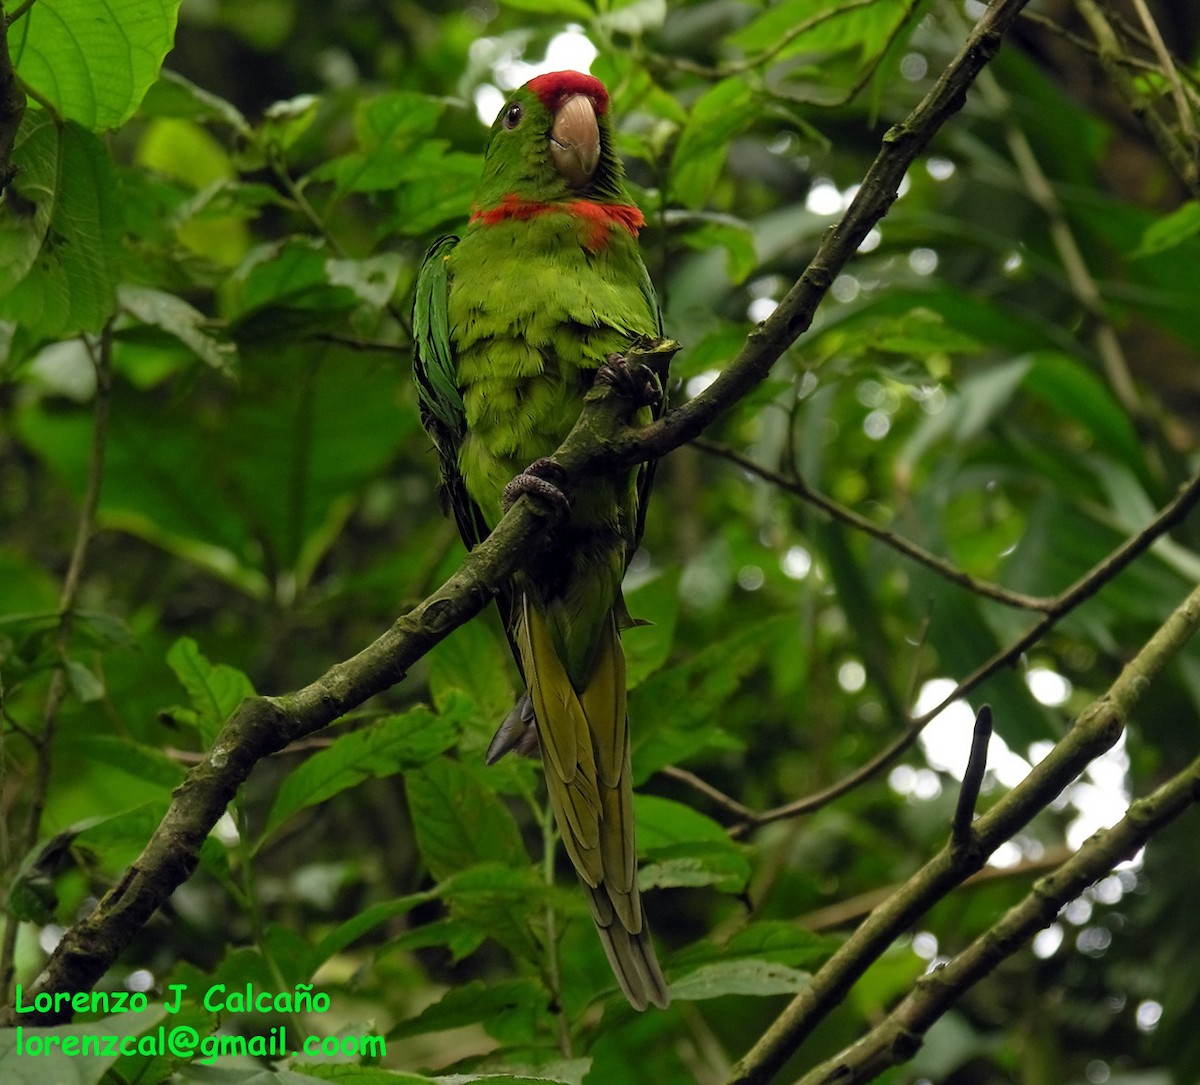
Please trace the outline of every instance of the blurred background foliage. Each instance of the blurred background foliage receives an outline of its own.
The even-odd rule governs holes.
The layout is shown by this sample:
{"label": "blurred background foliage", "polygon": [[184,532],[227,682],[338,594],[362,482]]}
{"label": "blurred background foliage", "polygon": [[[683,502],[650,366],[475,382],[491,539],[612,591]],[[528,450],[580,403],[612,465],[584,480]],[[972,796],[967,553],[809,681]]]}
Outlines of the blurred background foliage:
{"label": "blurred background foliage", "polygon": [[[468,215],[485,132],[506,91],[542,69],[588,66],[612,91],[622,153],[648,223],[642,240],[671,334],[686,344],[674,367],[676,403],[707,385],[798,276],[854,191],[886,131],[926,93],[982,8],[941,1],[547,0],[419,5],[398,0],[184,0],[162,75],[101,66],[76,4],[41,0],[9,28],[15,67],[36,92],[18,138],[0,242],[13,257],[0,279],[0,650],[4,733],[8,952],[18,980],[30,981],[58,935],[134,858],[177,784],[241,694],[293,690],[355,652],[454,570],[463,552],[436,499],[434,457],[419,424],[409,369],[408,304],[424,249]],[[534,764],[480,762],[518,681],[493,614],[457,631],[402,683],[314,740],[259,767],[206,846],[200,868],[105,981],[112,987],[315,982],[334,1007],[297,1028],[388,1036],[387,1068],[446,1073],[519,1072],[572,1082],[717,1081],[872,903],[944,843],[977,704],[992,704],[997,726],[983,804],[1019,779],[1187,593],[1200,567],[1194,518],[1057,624],[1034,648],[942,714],[892,766],[818,811],[729,837],[737,817],[667,766],[685,769],[754,810],[767,810],[825,788],[861,765],[1037,617],[965,589],[711,450],[686,446],[666,458],[628,587],[632,612],[655,623],[627,634],[647,906],[677,998],[670,1012],[633,1016],[619,998],[563,860],[542,860],[550,832]],[[1149,520],[1196,468],[1200,416],[1197,195],[1135,118],[1098,58],[1089,4],[1044,0],[1026,18],[907,179],[898,202],[833,286],[814,327],[706,439],[822,492],[982,579],[1039,597],[1058,593]],[[1200,968],[1194,935],[1194,819],[1185,821],[1066,909],[1051,928],[965,997],[891,1082],[1183,1084],[1200,1077]],[[784,1080],[854,1038],[934,963],[985,929],[1068,849],[1197,752],[1200,651],[1192,647],[1149,696],[1123,741],[874,966],[785,1071]],[[96,527],[69,631],[59,621],[60,597],[88,479],[98,396],[109,408]],[[1135,6],[1103,5],[1134,61],[1121,69],[1169,128],[1173,89],[1140,34]],[[1149,5],[1173,56],[1195,139],[1198,8],[1168,0]],[[49,87],[38,64],[78,33],[80,93]],[[49,218],[19,219],[36,182],[55,194]],[[143,1060],[121,1060],[110,1080],[158,1080]],[[66,699],[51,708],[52,673],[62,664]],[[227,1025],[259,1033],[277,1020],[248,1018]],[[562,1002],[547,997],[557,961]],[[51,14],[61,36],[37,36]]]}

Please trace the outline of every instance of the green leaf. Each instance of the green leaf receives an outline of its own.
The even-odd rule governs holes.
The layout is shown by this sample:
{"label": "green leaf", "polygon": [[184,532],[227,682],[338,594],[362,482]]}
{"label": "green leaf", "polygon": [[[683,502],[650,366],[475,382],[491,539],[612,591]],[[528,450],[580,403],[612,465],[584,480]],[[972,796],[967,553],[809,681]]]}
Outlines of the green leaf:
{"label": "green leaf", "polygon": [[[233,283],[239,288],[237,298],[243,316],[261,308],[286,305],[290,307],[318,310],[350,308],[355,302],[354,292],[345,287],[333,287],[328,280],[328,254],[322,241],[310,238],[289,238],[252,250],[241,263],[234,274]],[[240,332],[244,338],[248,336],[244,329]],[[274,330],[270,329],[267,334],[273,336]]]}
{"label": "green leaf", "polygon": [[324,801],[370,777],[383,778],[420,766],[452,746],[457,736],[456,727],[425,707],[417,707],[403,714],[384,717],[339,737],[330,746],[315,753],[292,771],[281,786],[264,831],[264,840],[288,817],[300,810]]}
{"label": "green leaf", "polygon": [[72,850],[89,868],[94,867],[114,876],[142,852],[146,841],[158,826],[166,811],[166,798],[160,801],[148,802],[108,817],[89,819],[89,823],[81,823],[71,843]]}
{"label": "green leaf", "polygon": [[[541,943],[534,934],[531,921],[543,914],[547,906],[562,907],[565,898],[582,911],[582,898],[575,891],[564,897],[565,890],[546,884],[541,874],[525,859],[519,866],[515,859],[504,862],[481,861],[444,881],[438,888],[438,894],[446,903],[455,919],[474,928],[482,936],[493,939],[520,959],[540,963],[543,952]],[[471,942],[460,932],[453,932],[456,944],[465,945]]]}
{"label": "green leaf", "polygon": [[356,941],[365,934],[395,917],[404,914],[433,898],[434,893],[416,893],[386,901],[365,908],[324,936],[318,944],[314,946],[308,959],[309,971],[313,972],[332,957]]}
{"label": "green leaf", "polygon": [[384,253],[365,259],[328,259],[325,266],[326,275],[330,284],[348,288],[373,311],[379,311],[386,306],[394,294],[402,267],[402,262],[397,254]]}
{"label": "green leaf", "polygon": [[594,8],[583,0],[502,0],[505,5],[512,8],[541,15],[562,17],[576,20],[586,23],[591,21],[595,15]]}
{"label": "green leaf", "polygon": [[[221,375],[205,370],[180,375],[190,383],[168,398],[156,389],[137,395],[124,388],[112,403],[99,519],[104,526],[132,533],[231,583],[254,599],[266,598],[272,588],[267,572],[303,588],[328,548],[337,540],[362,491],[381,475],[417,424],[416,411],[397,410],[397,378],[393,364],[356,350],[290,342],[286,350],[277,343],[242,353],[236,389]],[[86,484],[91,433],[90,411],[65,411],[35,400],[18,412],[17,431],[22,439],[81,495]],[[220,404],[217,409],[196,411],[196,403]]]}
{"label": "green leaf", "polygon": [[[185,1064],[187,1060],[175,1055],[168,1044],[166,1050],[158,1051],[156,1046],[146,1053],[124,1054],[110,1073],[113,1082],[141,1083],[164,1082],[173,1080],[172,1073]],[[193,1028],[200,1037],[212,1035],[218,1031],[220,1023],[218,1014],[197,1004],[189,1004],[186,995],[180,1008],[169,1016],[168,1026],[172,1028]],[[109,1079],[105,1078],[100,1085],[108,1085]],[[155,998],[150,995],[152,1005]]]}
{"label": "green leaf", "polygon": [[201,1064],[198,1060],[179,1067],[170,1079],[171,1085],[311,1085],[314,1080],[337,1082],[341,1085],[436,1085],[436,1079],[414,1074],[368,1066],[339,1063],[294,1063],[292,1068],[271,1070],[261,1067],[249,1067]]}
{"label": "green leaf", "polygon": [[162,329],[187,347],[208,365],[217,370],[228,373],[236,362],[236,345],[213,334],[213,321],[178,296],[152,288],[123,283],[118,290],[118,299],[121,309],[144,324]]}
{"label": "green leaf", "polygon": [[1146,465],[1141,444],[1130,418],[1118,404],[1104,382],[1080,362],[1066,355],[1049,352],[1041,352],[1031,356],[1032,363],[1022,382],[1022,389],[1042,400],[1059,412],[1064,421],[1077,423],[1090,433],[1098,449],[1136,471],[1142,471]]}
{"label": "green leaf", "polygon": [[8,30],[9,48],[18,74],[62,115],[95,131],[119,127],[130,117],[159,72],[163,59],[172,46],[180,0],[105,0],[102,5],[93,0],[39,0]]}
{"label": "green leaf", "polygon": [[0,1029],[0,1079],[11,1085],[95,1085],[120,1058],[119,1045],[105,1044],[105,1036],[137,1036],[156,1028],[167,1014],[163,1006],[152,1004],[147,1009],[107,1017],[79,1025],[58,1026],[47,1029],[21,1028],[21,1046],[18,1048],[18,1029],[12,1028]]}
{"label": "green leaf", "polygon": [[255,691],[248,677],[242,672],[226,664],[213,665],[202,654],[195,640],[189,637],[181,637],[173,644],[166,657],[168,664],[188,694],[190,705],[195,714],[197,726],[206,745],[210,744],[225,721],[243,699],[253,696]]}
{"label": "green leaf", "polygon": [[669,656],[673,641],[679,606],[679,571],[671,571],[658,576],[626,594],[626,602],[630,613],[640,624],[622,633],[622,644],[626,660],[627,686],[631,689],[663,666]]}
{"label": "green leaf", "polygon": [[68,659],[66,663],[67,676],[72,690],[76,697],[85,704],[95,702],[103,698],[105,691],[102,679],[83,663],[74,659]]}
{"label": "green leaf", "polygon": [[307,131],[317,117],[321,104],[321,98],[311,94],[301,94],[287,100],[275,102],[265,110],[263,122],[258,135],[259,140],[275,148],[287,150]]}
{"label": "green leaf", "polygon": [[668,9],[667,0],[615,0],[604,5],[604,10],[594,17],[594,25],[609,35],[614,32],[635,37],[643,35],[646,31],[660,28],[665,21]]}
{"label": "green leaf", "polygon": [[813,969],[825,962],[841,943],[840,939],[808,930],[791,922],[779,920],[759,920],[744,927],[722,944],[703,941],[684,948],[672,958],[674,967],[681,972],[694,965],[720,961],[754,959],[783,965],[797,969]]}
{"label": "green leaf", "polygon": [[513,680],[517,673],[506,646],[502,646],[487,622],[476,620],[461,626],[434,647],[427,657],[429,664],[429,689],[435,705],[442,712],[450,711],[454,692],[464,693],[471,701],[489,740],[495,728],[513,706],[516,697]]}
{"label": "green leaf", "polygon": [[742,894],[747,887],[751,873],[750,861],[743,851],[725,841],[697,841],[688,843],[654,848],[654,861],[644,864],[639,871],[638,880],[640,889],[714,886],[721,893]]}
{"label": "green leaf", "polygon": [[52,921],[59,903],[58,882],[61,875],[74,866],[96,869],[113,876],[138,854],[165,812],[165,802],[147,803],[110,815],[86,818],[69,826],[25,855],[7,894],[7,903],[12,915],[24,920],[44,924]]}
{"label": "green leaf", "polygon": [[443,145],[429,142],[444,108],[444,101],[411,91],[398,91],[361,102],[355,111],[355,131],[360,149],[336,159],[313,174],[318,178],[333,180],[339,193],[380,191],[392,189],[402,182],[422,176],[429,163],[414,155],[440,154]]}
{"label": "green leaf", "polygon": [[1185,203],[1175,211],[1149,225],[1144,231],[1139,245],[1132,255],[1136,258],[1144,257],[1156,254],[1178,245],[1188,239],[1200,234],[1200,200],[1192,200]]}
{"label": "green leaf", "polygon": [[34,336],[54,337],[99,330],[111,315],[115,302],[116,257],[119,243],[121,212],[116,196],[117,184],[109,156],[97,137],[72,122],[58,128],[43,110],[28,108],[13,149],[13,163],[18,171],[8,195],[0,205],[0,247],[7,255],[0,263],[0,319],[11,319]]}
{"label": "green leaf", "polygon": [[481,156],[447,151],[426,143],[415,151],[410,164],[414,167],[426,163],[419,173],[414,170],[391,194],[393,209],[384,226],[383,235],[395,231],[407,236],[423,236],[445,223],[464,219],[469,212],[471,201],[481,173],[482,161]]}
{"label": "green leaf", "polygon": [[746,959],[707,964],[671,983],[670,992],[673,999],[695,1001],[732,994],[747,996],[766,996],[797,993],[805,988],[811,980],[811,974],[767,961]]}
{"label": "green leaf", "polygon": [[717,247],[724,248],[727,254],[727,272],[730,282],[737,284],[743,283],[759,264],[754,235],[747,224],[726,217],[721,219],[712,218],[689,227],[683,235],[683,240],[689,247],[702,251]]}
{"label": "green leaf", "polygon": [[710,644],[681,663],[652,674],[630,694],[630,712],[633,735],[634,783],[641,783],[665,765],[679,762],[705,749],[736,749],[741,743],[718,724],[721,707],[737,689],[740,679],[759,663],[769,646],[793,631],[791,619],[783,616],[751,625],[714,644]]}
{"label": "green leaf", "polygon": [[392,1040],[482,1023],[489,1034],[510,1044],[527,1044],[532,1042],[536,1034],[538,1019],[547,1012],[548,993],[542,985],[525,979],[517,979],[489,985],[480,980],[474,980],[448,991],[439,1001],[428,1007],[415,1017],[401,1023],[387,1033],[387,1040]]}
{"label": "green leaf", "polygon": [[706,201],[720,174],[732,139],[761,113],[761,105],[748,83],[740,77],[731,77],[715,84],[697,100],[679,140],[672,162],[670,187],[673,197],[687,207],[697,208]]}
{"label": "green leaf", "polygon": [[735,852],[738,846],[730,840],[724,828],[717,822],[696,810],[679,802],[657,796],[634,794],[634,804],[639,848],[649,854],[658,849],[678,844],[704,841],[724,845]]}
{"label": "green leaf", "polygon": [[497,862],[525,868],[530,863],[518,828],[510,812],[491,790],[482,783],[477,773],[463,764],[442,757],[406,775],[406,790],[418,845],[423,859],[435,878],[442,879],[482,862]]}
{"label": "green leaf", "polygon": [[252,127],[240,110],[230,102],[209,90],[199,86],[177,72],[164,68],[159,78],[149,89],[141,106],[141,114],[149,117],[170,116],[227,126],[243,140],[250,141],[254,135]]}
{"label": "green leaf", "polygon": [[186,774],[182,765],[158,749],[115,735],[95,733],[77,736],[72,741],[74,750],[80,753],[90,760],[117,768],[133,776],[167,788],[178,786]]}
{"label": "green leaf", "polygon": [[449,917],[413,928],[387,942],[388,951],[411,951],[433,947],[444,948],[449,952],[451,961],[458,962],[475,953],[488,937],[488,932],[470,920]]}
{"label": "green leaf", "polygon": [[[862,61],[873,57],[886,46],[889,39],[908,17],[912,5],[900,4],[872,4],[839,11],[826,0],[785,0],[766,6],[764,13],[731,36],[729,41],[747,52],[770,50],[782,58],[801,51],[858,49]],[[797,33],[803,25],[809,28]]]}

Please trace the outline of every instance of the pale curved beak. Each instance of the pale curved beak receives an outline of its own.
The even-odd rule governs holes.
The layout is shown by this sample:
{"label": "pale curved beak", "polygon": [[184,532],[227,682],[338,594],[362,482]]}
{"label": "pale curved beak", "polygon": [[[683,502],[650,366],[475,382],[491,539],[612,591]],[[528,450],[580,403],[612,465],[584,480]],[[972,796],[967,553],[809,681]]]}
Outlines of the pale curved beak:
{"label": "pale curved beak", "polygon": [[589,96],[577,93],[565,101],[557,111],[550,133],[550,151],[556,169],[572,188],[582,189],[591,179],[598,165],[600,154],[600,136],[595,111]]}

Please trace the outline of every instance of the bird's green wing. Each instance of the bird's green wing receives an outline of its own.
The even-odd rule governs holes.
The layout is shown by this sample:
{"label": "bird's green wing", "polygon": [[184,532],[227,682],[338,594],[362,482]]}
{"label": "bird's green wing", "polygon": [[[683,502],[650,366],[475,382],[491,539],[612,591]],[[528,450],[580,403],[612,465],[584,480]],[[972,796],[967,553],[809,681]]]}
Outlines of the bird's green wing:
{"label": "bird's green wing", "polygon": [[[639,467],[637,475],[637,510],[633,536],[627,543],[625,563],[629,563],[640,542],[643,533],[646,513],[657,465],[657,460],[648,460]],[[639,260],[640,272],[639,287],[656,319],[657,333],[661,339],[663,333],[662,313],[650,275],[644,265]],[[667,408],[667,371],[658,374],[662,391],[660,401],[651,405],[653,419],[658,420]]]}
{"label": "bird's green wing", "polygon": [[449,277],[446,260],[459,239],[454,236],[443,236],[436,241],[427,253],[418,277],[413,305],[414,372],[422,422],[438,453],[443,493],[456,521],[465,545],[470,548],[478,544],[490,531],[481,510],[468,494],[458,464],[458,453],[466,431],[466,419],[450,337],[448,310]]}

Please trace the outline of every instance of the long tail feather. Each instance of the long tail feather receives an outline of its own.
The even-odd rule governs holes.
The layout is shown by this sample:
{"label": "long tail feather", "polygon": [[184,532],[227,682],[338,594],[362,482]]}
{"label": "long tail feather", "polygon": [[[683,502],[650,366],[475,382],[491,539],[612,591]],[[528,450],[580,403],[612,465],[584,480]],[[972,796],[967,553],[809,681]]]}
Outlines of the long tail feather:
{"label": "long tail feather", "polygon": [[666,982],[655,955],[636,881],[636,860],[624,661],[614,613],[602,628],[589,676],[577,692],[556,650],[545,615],[527,594],[522,600],[515,634],[537,725],[551,806],[568,854],[588,892],[593,916],[613,972],[630,1003],[640,1011],[650,1003],[665,1007],[669,1002]]}

